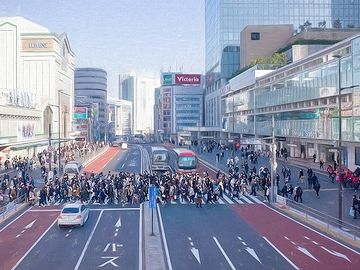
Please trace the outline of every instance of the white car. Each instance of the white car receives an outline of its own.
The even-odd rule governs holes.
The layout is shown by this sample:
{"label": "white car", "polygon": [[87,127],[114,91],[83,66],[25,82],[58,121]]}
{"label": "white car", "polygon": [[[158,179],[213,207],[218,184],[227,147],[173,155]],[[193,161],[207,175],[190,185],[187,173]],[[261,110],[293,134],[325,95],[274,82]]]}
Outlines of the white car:
{"label": "white car", "polygon": [[66,204],[63,208],[58,218],[58,225],[59,227],[64,226],[72,226],[76,225],[83,226],[88,219],[89,214],[89,210],[85,206],[85,205],[78,203],[74,203],[70,204]]}

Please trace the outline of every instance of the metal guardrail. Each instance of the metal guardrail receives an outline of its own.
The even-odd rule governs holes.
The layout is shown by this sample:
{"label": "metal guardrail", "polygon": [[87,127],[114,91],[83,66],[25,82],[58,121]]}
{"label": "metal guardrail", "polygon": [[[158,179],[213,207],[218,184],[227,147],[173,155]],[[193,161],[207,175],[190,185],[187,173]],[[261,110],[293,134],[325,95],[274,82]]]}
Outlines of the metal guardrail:
{"label": "metal guardrail", "polygon": [[326,231],[331,234],[338,235],[340,230],[341,233],[345,233],[354,240],[360,240],[360,227],[356,226],[345,221],[337,219],[338,218],[333,217],[328,214],[317,210],[313,208],[309,207],[290,199],[286,199],[286,205],[296,211],[294,212],[302,217],[309,222],[313,221],[317,222],[320,226],[325,227]]}
{"label": "metal guardrail", "polygon": [[8,215],[9,215],[18,209],[19,206],[20,208],[20,204],[26,201],[26,194],[23,194],[23,195],[8,203],[7,205],[0,208],[0,222],[6,219]]}

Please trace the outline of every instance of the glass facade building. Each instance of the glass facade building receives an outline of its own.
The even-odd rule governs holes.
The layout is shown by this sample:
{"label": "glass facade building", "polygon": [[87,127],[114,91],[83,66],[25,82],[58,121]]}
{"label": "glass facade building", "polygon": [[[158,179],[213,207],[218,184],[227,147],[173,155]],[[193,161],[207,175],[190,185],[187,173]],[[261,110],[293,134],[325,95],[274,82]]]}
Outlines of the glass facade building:
{"label": "glass facade building", "polygon": [[[298,145],[292,151],[294,156],[310,157],[315,151],[322,160],[328,161],[333,159],[333,154],[329,149],[335,147],[339,136],[339,116],[338,103],[339,77],[342,90],[342,137],[345,143],[344,160],[346,165],[353,166],[360,164],[355,162],[354,154],[357,150],[360,157],[360,148],[356,147],[360,140],[360,35],[353,38],[347,39],[295,63],[286,66],[259,78],[251,89],[244,91],[239,89],[224,98],[224,115],[229,119],[228,132],[233,132],[232,128],[234,124],[234,132],[247,136],[262,137],[272,136],[272,115],[275,119],[275,136],[287,138],[285,144]],[[340,55],[341,59],[334,58],[334,55]]]}
{"label": "glass facade building", "polygon": [[221,111],[218,93],[211,95],[225,85],[227,80],[240,68],[240,32],[248,25],[294,24],[294,32],[301,25],[308,21],[312,23],[312,27],[318,27],[318,23],[325,21],[328,28],[336,26],[336,21],[340,22],[341,27],[360,27],[360,0],[254,0],[250,1],[242,0],[205,0],[205,59],[206,79],[205,116],[205,125],[218,127],[220,124],[219,112]]}

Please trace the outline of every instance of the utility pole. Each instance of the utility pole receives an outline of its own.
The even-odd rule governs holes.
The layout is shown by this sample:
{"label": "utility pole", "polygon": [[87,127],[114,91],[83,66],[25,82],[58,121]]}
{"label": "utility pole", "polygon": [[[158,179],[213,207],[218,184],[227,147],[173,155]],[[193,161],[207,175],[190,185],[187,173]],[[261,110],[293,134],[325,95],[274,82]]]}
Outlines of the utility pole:
{"label": "utility pole", "polygon": [[[52,148],[51,147],[51,136],[52,138],[51,129],[51,123],[49,123],[48,127],[49,139],[48,137],[49,143],[48,142],[49,146],[48,149]],[[49,167],[49,171],[50,173],[52,169],[51,166],[51,153],[49,150],[48,152]]]}
{"label": "utility pole", "polygon": [[[235,97],[233,94],[232,107],[232,119],[233,117],[232,126],[232,131],[234,135],[235,133]],[[232,151],[232,159],[234,163],[235,153],[235,144],[233,140]]]}
{"label": "utility pole", "polygon": [[271,196],[270,200],[272,204],[273,203],[276,201],[275,186],[275,175],[277,166],[276,157],[276,152],[275,133],[275,118],[273,113],[272,115],[272,137],[271,152],[272,156],[271,161]]}

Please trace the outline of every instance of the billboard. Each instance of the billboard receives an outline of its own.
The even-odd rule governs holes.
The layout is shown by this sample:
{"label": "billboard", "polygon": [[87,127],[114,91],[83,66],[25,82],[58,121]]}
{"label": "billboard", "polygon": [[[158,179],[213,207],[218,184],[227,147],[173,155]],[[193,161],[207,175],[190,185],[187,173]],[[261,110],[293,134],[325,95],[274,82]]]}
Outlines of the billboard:
{"label": "billboard", "polygon": [[18,122],[17,125],[17,137],[18,141],[25,141],[33,139],[35,139],[35,123],[31,122]]}
{"label": "billboard", "polygon": [[185,85],[183,84],[195,85],[199,85],[201,82],[201,75],[199,74],[175,74],[175,83],[178,84]]}
{"label": "billboard", "polygon": [[73,115],[73,119],[76,120],[87,119],[88,117],[88,111],[86,107],[74,107]]}
{"label": "billboard", "polygon": [[162,77],[162,85],[172,85],[173,83],[173,75],[171,74],[163,74]]}

